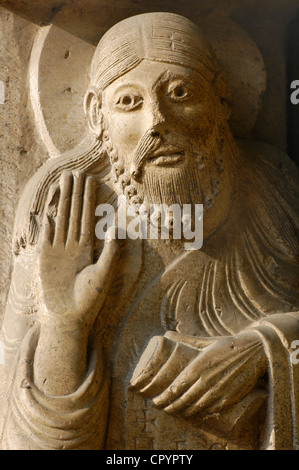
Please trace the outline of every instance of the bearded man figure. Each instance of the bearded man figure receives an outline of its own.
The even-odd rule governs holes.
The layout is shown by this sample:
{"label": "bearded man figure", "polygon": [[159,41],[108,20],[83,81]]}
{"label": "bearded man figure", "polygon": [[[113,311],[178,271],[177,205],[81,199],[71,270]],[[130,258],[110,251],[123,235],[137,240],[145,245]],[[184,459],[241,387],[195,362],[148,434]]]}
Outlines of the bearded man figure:
{"label": "bearded man figure", "polygon": [[[268,145],[235,141],[228,126],[230,96],[227,83],[199,28],[183,17],[168,13],[151,13],[133,17],[119,23],[106,33],[96,49],[91,68],[91,81],[84,104],[91,134],[78,148],[46,163],[33,177],[21,199],[15,225],[15,265],[3,328],[6,347],[6,389],[2,401],[2,425],[1,444],[3,449],[298,449],[299,373],[294,354],[294,345],[299,336],[298,291],[298,244],[295,209],[298,196],[295,177],[296,169],[285,155]],[[96,205],[107,202],[116,205],[117,196],[124,194],[130,204],[204,204],[203,245],[200,250],[185,251],[184,240],[97,240],[94,235]]]}

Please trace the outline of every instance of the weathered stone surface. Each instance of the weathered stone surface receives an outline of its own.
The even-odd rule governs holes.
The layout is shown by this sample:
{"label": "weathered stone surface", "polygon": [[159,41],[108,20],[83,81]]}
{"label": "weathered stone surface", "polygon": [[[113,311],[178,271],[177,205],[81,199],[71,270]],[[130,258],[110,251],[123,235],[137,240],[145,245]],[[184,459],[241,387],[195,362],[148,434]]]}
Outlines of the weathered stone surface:
{"label": "weathered stone surface", "polygon": [[[112,3],[104,0],[86,0],[83,5],[81,0],[32,0],[25,0],[21,2],[17,0],[2,0],[1,5],[24,17],[41,25],[53,24],[88,42],[95,45],[107,29],[120,20],[136,14],[154,11],[170,11],[187,16],[192,22],[200,16],[216,11],[218,16],[224,16],[232,19],[246,31],[255,42],[264,59],[268,76],[267,87],[263,101],[263,105],[257,125],[252,136],[255,139],[267,142],[286,150],[286,95],[289,85],[286,80],[286,30],[289,23],[295,16],[298,9],[298,0],[280,0],[271,4],[266,0],[260,0],[257,5],[256,0],[212,0],[208,2],[204,0],[166,0],[162,2],[158,0],[117,0]],[[292,49],[292,44],[287,44],[288,50]]]}
{"label": "weathered stone surface", "polygon": [[10,265],[12,233],[16,207],[21,189],[41,163],[45,161],[47,155],[41,142],[36,137],[34,124],[28,111],[27,74],[32,41],[37,31],[36,26],[0,8],[0,52],[0,79],[3,84],[3,101],[0,105],[1,112],[0,133],[1,154],[0,159],[1,189],[0,205],[1,217],[0,225],[1,237],[1,245],[0,264],[1,268],[0,285],[1,322],[5,306],[10,279],[11,263]]}
{"label": "weathered stone surface", "polygon": [[[253,41],[232,22],[207,14],[202,24],[208,35],[214,20],[216,32],[213,39],[218,61],[203,39],[200,29],[184,17],[168,13],[140,15],[117,24],[101,39],[92,61],[89,84],[75,74],[84,71],[91,55],[90,47],[56,28],[40,29],[3,11],[11,47],[20,27],[26,28],[23,48],[12,54],[16,70],[28,70],[30,102],[22,81],[10,92],[19,94],[8,111],[8,119],[15,127],[4,143],[10,162],[14,153],[19,164],[29,154],[33,158],[21,164],[19,180],[15,162],[11,174],[8,165],[3,165],[3,174],[10,177],[9,197],[0,199],[10,214],[4,226],[6,243],[12,239],[14,253],[9,295],[1,301],[7,305],[2,329],[6,350],[2,376],[1,444],[3,449],[298,449],[298,366],[294,357],[294,342],[299,339],[298,296],[297,170],[285,154],[273,146],[235,138],[254,134],[265,83],[263,60]],[[103,203],[115,208],[121,196],[131,210],[142,203],[145,213],[155,204],[203,206],[203,243],[189,249],[187,236],[152,239],[132,236],[134,218],[128,214],[122,229],[132,229],[127,239],[101,238],[96,209]],[[234,79],[235,62],[241,55],[240,41],[247,46],[250,77]],[[242,101],[242,86],[254,85],[248,102],[253,105],[246,113],[246,98],[239,111],[236,104]],[[222,61],[224,41],[234,44],[232,62]],[[19,190],[31,174],[30,182],[24,186],[12,230],[12,219]],[[235,123],[231,119],[230,82],[236,86],[234,91]],[[85,88],[84,107],[87,125],[81,119],[79,106]],[[65,139],[59,134],[59,128],[70,133]],[[192,228],[197,227],[197,220],[192,216]],[[50,71],[57,66],[57,78]],[[227,67],[228,82],[222,71]]]}
{"label": "weathered stone surface", "polygon": [[[87,133],[87,125],[83,110],[83,101],[88,82],[88,69],[95,47],[81,40],[59,28],[54,26],[42,28],[35,39],[29,72],[30,80],[31,100],[42,139],[50,155],[55,156],[62,152],[72,148],[79,143]],[[260,53],[254,42],[250,38],[236,23],[226,17],[213,15],[199,16],[198,22],[215,50],[217,57],[229,81],[232,96],[230,124],[234,135],[245,138],[249,138],[257,120],[262,104],[262,100],[266,87],[266,75],[264,63]],[[72,126],[68,125],[72,119]]]}

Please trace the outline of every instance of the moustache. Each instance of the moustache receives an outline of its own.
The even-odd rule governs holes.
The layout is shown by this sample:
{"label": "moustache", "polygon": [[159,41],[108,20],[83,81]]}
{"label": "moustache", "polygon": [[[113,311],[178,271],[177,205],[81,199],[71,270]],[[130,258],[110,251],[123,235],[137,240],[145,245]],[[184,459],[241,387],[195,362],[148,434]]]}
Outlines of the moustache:
{"label": "moustache", "polygon": [[134,158],[130,170],[130,174],[133,179],[137,180],[140,176],[142,167],[145,161],[161,146],[162,140],[161,136],[150,128],[143,136],[140,140],[134,153]]}

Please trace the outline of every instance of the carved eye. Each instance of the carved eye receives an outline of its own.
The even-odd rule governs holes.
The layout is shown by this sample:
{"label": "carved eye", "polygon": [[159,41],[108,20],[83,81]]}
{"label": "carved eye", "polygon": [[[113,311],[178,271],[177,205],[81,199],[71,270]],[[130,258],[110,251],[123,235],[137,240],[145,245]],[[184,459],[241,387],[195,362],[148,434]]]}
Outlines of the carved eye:
{"label": "carved eye", "polygon": [[190,98],[190,90],[185,83],[180,80],[179,81],[175,81],[169,84],[167,92],[167,95],[172,99],[176,101],[183,101],[189,98]]}
{"label": "carved eye", "polygon": [[135,109],[140,106],[143,102],[143,98],[139,95],[131,93],[125,93],[118,98],[115,104],[115,106],[125,111],[130,111]]}

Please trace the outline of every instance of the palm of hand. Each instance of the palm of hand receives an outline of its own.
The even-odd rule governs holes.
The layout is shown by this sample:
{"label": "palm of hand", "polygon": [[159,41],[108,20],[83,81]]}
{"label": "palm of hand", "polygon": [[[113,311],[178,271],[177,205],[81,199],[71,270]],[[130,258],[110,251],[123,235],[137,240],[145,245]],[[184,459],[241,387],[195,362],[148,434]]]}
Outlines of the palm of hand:
{"label": "palm of hand", "polygon": [[108,240],[97,263],[93,264],[94,223],[95,203],[95,180],[88,176],[85,181],[83,175],[64,174],[61,181],[60,188],[53,188],[48,208],[50,208],[55,194],[59,193],[59,199],[56,218],[51,217],[49,209],[45,220],[39,242],[38,257],[38,267],[44,310],[48,316],[61,316],[80,319],[89,324],[95,320],[95,316],[105,299],[106,291],[111,280],[111,269],[118,253],[115,240]]}

